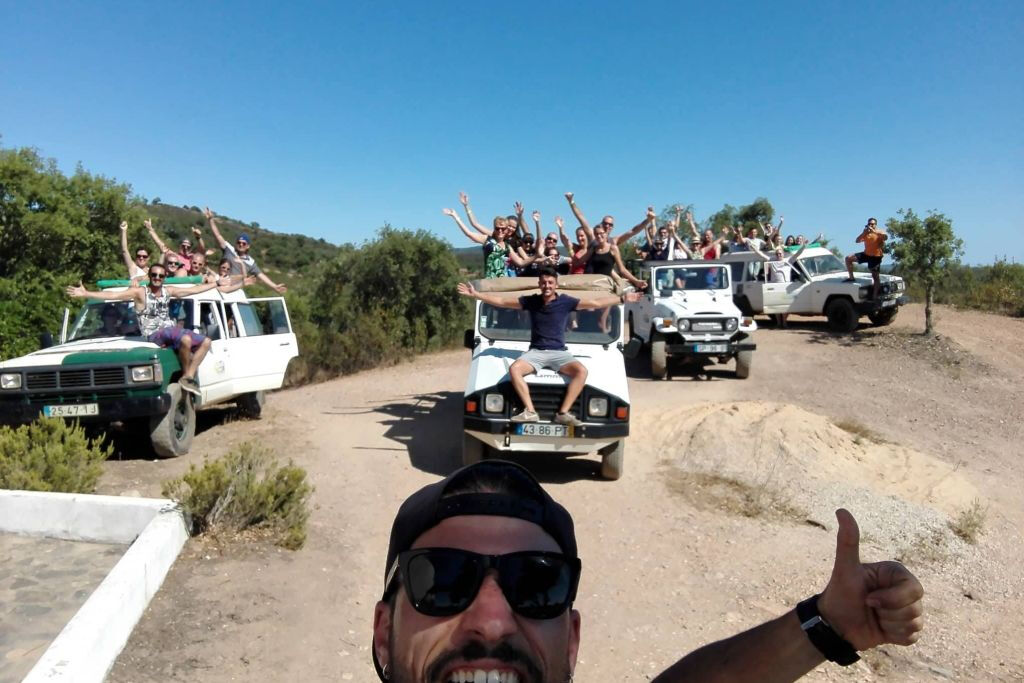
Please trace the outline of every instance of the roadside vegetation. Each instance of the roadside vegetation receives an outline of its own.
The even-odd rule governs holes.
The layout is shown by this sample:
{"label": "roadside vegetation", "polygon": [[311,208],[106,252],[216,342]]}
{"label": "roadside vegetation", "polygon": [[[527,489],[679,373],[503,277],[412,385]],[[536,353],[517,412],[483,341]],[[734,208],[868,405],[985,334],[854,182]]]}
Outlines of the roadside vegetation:
{"label": "roadside vegetation", "polygon": [[980,499],[974,499],[970,505],[962,510],[950,523],[951,530],[959,537],[968,543],[975,544],[984,531],[985,524],[987,520],[988,508]]}
{"label": "roadside vegetation", "polygon": [[200,468],[190,464],[189,471],[182,477],[163,483],[162,495],[177,502],[185,513],[194,533],[235,534],[251,530],[263,535],[277,545],[294,550],[302,547],[306,539],[306,527],[310,512],[309,500],[313,489],[306,481],[306,470],[291,463],[282,466],[270,449],[252,442],[244,442],[221,458],[207,462]]}
{"label": "roadside vegetation", "polygon": [[61,418],[40,417],[35,423],[16,427],[0,426],[0,489],[11,489],[50,492],[92,493],[102,471],[102,464],[110,455],[113,448],[109,445],[104,446],[102,438],[90,439],[83,428],[76,422],[67,422]]}

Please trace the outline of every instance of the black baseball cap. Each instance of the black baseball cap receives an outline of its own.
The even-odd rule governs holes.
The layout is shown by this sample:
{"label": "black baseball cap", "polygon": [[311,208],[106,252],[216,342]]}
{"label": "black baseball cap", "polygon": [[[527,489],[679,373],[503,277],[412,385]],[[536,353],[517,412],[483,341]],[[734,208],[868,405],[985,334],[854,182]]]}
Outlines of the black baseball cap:
{"label": "black baseball cap", "polygon": [[[487,460],[463,467],[441,480],[426,486],[411,495],[400,507],[393,523],[384,571],[383,600],[387,597],[387,578],[400,552],[410,549],[418,537],[447,518],[466,515],[489,515],[519,518],[536,524],[553,537],[565,555],[574,558],[579,557],[572,518],[568,511],[551,497],[527,469],[515,463],[502,460]],[[384,680],[375,647],[371,644],[371,655],[379,676]]]}

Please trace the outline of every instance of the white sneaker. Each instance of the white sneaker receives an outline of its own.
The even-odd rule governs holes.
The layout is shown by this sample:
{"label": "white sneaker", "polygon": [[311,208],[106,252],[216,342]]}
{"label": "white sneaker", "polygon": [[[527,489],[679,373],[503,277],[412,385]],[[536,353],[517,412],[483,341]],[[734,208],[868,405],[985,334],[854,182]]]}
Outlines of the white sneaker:
{"label": "white sneaker", "polygon": [[197,382],[192,378],[184,378],[179,379],[179,385],[181,389],[197,396],[201,395]]}
{"label": "white sneaker", "polygon": [[539,422],[539,417],[536,412],[523,409],[522,411],[514,415],[510,419],[510,421],[518,423],[535,422]]}
{"label": "white sneaker", "polygon": [[555,413],[554,422],[565,425],[574,426],[582,426],[584,423],[572,414],[573,413]]}

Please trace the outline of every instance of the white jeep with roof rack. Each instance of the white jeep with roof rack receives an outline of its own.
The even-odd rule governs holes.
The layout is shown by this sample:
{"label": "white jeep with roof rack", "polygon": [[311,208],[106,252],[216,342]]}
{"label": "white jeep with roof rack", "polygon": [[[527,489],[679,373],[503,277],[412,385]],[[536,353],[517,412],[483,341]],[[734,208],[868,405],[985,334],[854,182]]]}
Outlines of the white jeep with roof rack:
{"label": "white jeep with roof rack", "polygon": [[[226,294],[214,289],[172,301],[172,315],[183,327],[205,334],[211,341],[210,351],[198,369],[199,397],[182,390],[177,381],[181,374],[179,359],[172,349],[160,347],[141,336],[134,304],[127,301],[87,301],[70,325],[66,310],[59,343],[21,357],[0,361],[0,424],[25,424],[42,415],[77,419],[86,424],[112,425],[147,435],[157,456],[174,457],[188,453],[196,429],[195,408],[233,401],[243,413],[257,418],[262,408],[265,390],[281,388],[289,361],[299,352],[283,297],[248,299],[240,289]],[[123,291],[125,281],[100,281],[101,290]],[[169,278],[167,284],[194,284],[199,278]]]}
{"label": "white jeep with roof rack", "polygon": [[754,252],[733,252],[722,256],[721,261],[728,264],[732,271],[736,304],[746,315],[765,314],[786,314],[826,316],[831,329],[838,332],[851,332],[856,329],[861,316],[867,316],[873,324],[881,326],[890,324],[896,317],[899,307],[909,301],[904,280],[897,276],[881,273],[879,298],[872,298],[873,284],[870,273],[855,272],[855,280],[850,283],[844,262],[826,248],[809,246],[805,248],[792,269],[792,282],[765,282],[764,261]]}
{"label": "white jeep with roof rack", "polygon": [[640,300],[626,305],[627,330],[644,346],[649,348],[652,379],[669,378],[671,362],[706,364],[734,362],[737,378],[746,379],[750,373],[755,345],[751,335],[757,328],[753,318],[743,315],[733,302],[729,268],[721,263],[710,261],[679,260],[669,261],[643,262],[639,267],[639,272],[648,285]]}
{"label": "white jeep with roof rack", "polygon": [[[570,316],[565,336],[567,348],[588,371],[586,384],[570,411],[584,423],[580,426],[557,424],[552,420],[566,393],[567,377],[548,369],[525,377],[540,422],[516,423],[509,418],[523,408],[511,383],[508,371],[512,363],[530,347],[531,323],[528,311],[503,308],[476,301],[473,329],[466,331],[465,344],[472,352],[463,406],[463,463],[468,464],[507,452],[543,452],[568,455],[600,453],[602,477],[616,480],[622,475],[625,440],[629,432],[630,405],[622,349],[622,305],[602,309],[576,311]],[[558,292],[579,298],[605,295],[617,289],[611,278],[591,275],[560,276]],[[537,293],[537,278],[502,278],[473,282],[478,291],[501,292],[511,298]]]}

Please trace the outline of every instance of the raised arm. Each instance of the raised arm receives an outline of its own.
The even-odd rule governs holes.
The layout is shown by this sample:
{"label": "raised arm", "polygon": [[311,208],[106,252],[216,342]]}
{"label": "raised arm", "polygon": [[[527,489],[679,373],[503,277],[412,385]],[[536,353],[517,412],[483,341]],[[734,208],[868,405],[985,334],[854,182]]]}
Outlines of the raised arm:
{"label": "raised arm", "polygon": [[569,254],[573,255],[573,248],[572,243],[565,232],[564,227],[564,221],[560,216],[556,216],[554,220],[559,232],[560,241],[566,249]]}
{"label": "raised arm", "polygon": [[460,191],[459,196],[460,202],[463,206],[469,222],[472,227],[479,232],[487,236],[490,236],[490,232],[481,224],[478,221],[474,215],[469,205],[469,198],[467,194]]}
{"label": "raised arm", "polygon": [[618,248],[616,245],[611,245],[611,252],[615,260],[616,266],[621,275],[631,282],[637,289],[646,289],[647,283],[635,277],[624,265]]}
{"label": "raised arm", "polygon": [[134,262],[128,247],[127,236],[128,223],[122,220],[119,226],[121,233],[120,239],[121,243],[123,261],[126,267],[129,276],[130,278],[134,270]]}
{"label": "raised arm", "polygon": [[693,236],[699,239],[700,237],[697,227],[693,218],[692,212],[686,211],[685,217],[690,228],[691,232]]}
{"label": "raised arm", "polygon": [[144,220],[144,225],[152,238],[158,247],[162,254],[173,253],[160,238],[153,227],[151,219],[148,218]]}
{"label": "raised arm", "polygon": [[193,226],[191,230],[196,239],[198,253],[209,255],[206,245],[203,239],[202,232],[200,228]]}
{"label": "raised arm", "polygon": [[116,291],[101,291],[93,292],[86,289],[81,282],[76,286],[68,286],[65,291],[68,296],[74,298],[81,298],[93,300],[114,301],[125,301],[138,300],[141,288],[133,287],[124,290]]}
{"label": "raised arm", "polygon": [[219,291],[226,294],[240,289],[244,286],[250,286],[256,282],[256,276],[245,276],[247,277],[238,276],[237,278],[233,277],[223,278],[219,281],[215,280],[209,280],[215,283]]}
{"label": "raised arm", "polygon": [[580,225],[584,230],[590,242],[594,242],[594,235],[590,225],[579,208],[574,201],[574,193],[568,191],[565,195],[573,213]]}
{"label": "raised arm", "polygon": [[759,249],[754,241],[748,241],[747,243],[751,251],[759,257],[762,261],[766,261],[770,260],[768,256]]}
{"label": "raised arm", "polygon": [[674,241],[676,247],[684,253],[688,259],[694,259],[695,257],[692,251],[683,240],[680,239],[677,233],[676,226],[674,223],[669,223],[669,229],[670,239]]}
{"label": "raised arm", "polygon": [[204,213],[208,221],[210,228],[214,235],[214,236],[222,250],[226,250],[230,245],[224,238],[217,227],[214,213],[206,206]]}
{"label": "raised arm", "polygon": [[200,293],[214,288],[218,286],[218,282],[212,281],[190,286],[166,286],[165,288],[170,295],[174,297],[185,297],[194,294]]}
{"label": "raised arm", "polygon": [[445,208],[442,213],[451,217],[466,237],[475,242],[482,245],[486,242],[487,238],[479,233],[469,231],[459,218],[455,211],[451,209]]}
{"label": "raised arm", "polygon": [[274,283],[268,276],[261,271],[255,275],[259,280],[278,293],[281,294],[285,293],[287,289],[286,285]]}
{"label": "raised arm", "polygon": [[488,304],[502,308],[521,309],[522,307],[519,302],[518,298],[509,299],[498,295],[494,293],[488,293],[478,292],[471,283],[463,283],[459,282],[457,286],[457,293],[461,295],[476,299]]}
{"label": "raised arm", "polygon": [[646,214],[642,221],[637,224],[627,232],[615,238],[615,245],[621,245],[626,242],[649,226],[653,226],[656,215],[653,206],[648,206]]}
{"label": "raised arm", "polygon": [[538,245],[538,249],[543,244],[542,237],[541,216],[540,211],[534,210],[531,215],[535,228],[535,245]]}
{"label": "raised arm", "polygon": [[[854,651],[862,651],[884,644],[910,645],[917,641],[919,632],[923,627],[923,586],[901,563],[892,561],[861,564],[859,556],[859,530],[853,517],[848,511],[840,509],[836,513],[839,523],[836,554],[831,576],[825,589],[815,600],[820,619]],[[795,681],[826,659],[803,630],[801,620],[794,611],[732,637],[705,646],[691,653],[654,679],[654,683],[671,683],[745,681],[780,683]]]}

